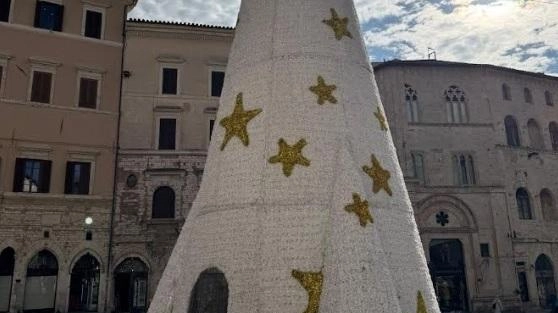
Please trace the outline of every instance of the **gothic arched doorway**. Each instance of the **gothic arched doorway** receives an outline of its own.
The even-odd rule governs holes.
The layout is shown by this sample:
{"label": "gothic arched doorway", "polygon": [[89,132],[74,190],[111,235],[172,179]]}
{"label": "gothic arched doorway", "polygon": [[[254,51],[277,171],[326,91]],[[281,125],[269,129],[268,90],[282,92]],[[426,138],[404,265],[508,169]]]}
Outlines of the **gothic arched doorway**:
{"label": "gothic arched doorway", "polygon": [[57,280],[58,276],[58,262],[56,257],[48,250],[42,250],[35,255],[28,264],[25,287],[23,312],[35,312],[40,313],[55,312],[55,304]]}
{"label": "gothic arched doorway", "polygon": [[7,247],[0,254],[0,312],[9,312],[12,284],[14,268],[15,260],[15,251],[11,248]]}
{"label": "gothic arched doorway", "polygon": [[202,272],[198,278],[198,279],[191,294],[190,305],[188,313],[227,313],[228,303],[228,284],[224,274],[216,268],[211,268]]}
{"label": "gothic arched doorway", "polygon": [[90,254],[86,254],[77,261],[72,270],[70,285],[69,312],[96,312],[98,309],[98,301],[100,277],[100,265],[96,258]]}
{"label": "gothic arched doorway", "polygon": [[535,270],[540,306],[544,308],[550,308],[552,305],[556,297],[556,292],[554,276],[553,266],[551,261],[546,255],[542,254],[537,259],[535,263]]}
{"label": "gothic arched doorway", "polygon": [[441,311],[444,312],[468,312],[468,298],[464,257],[462,244],[460,240],[454,239],[435,239],[430,242],[429,255],[430,253],[430,263],[429,263],[431,274]]}
{"label": "gothic arched doorway", "polygon": [[123,313],[142,313],[146,312],[147,298],[148,268],[144,262],[138,258],[127,258],[119,264],[114,273],[114,291],[116,312]]}

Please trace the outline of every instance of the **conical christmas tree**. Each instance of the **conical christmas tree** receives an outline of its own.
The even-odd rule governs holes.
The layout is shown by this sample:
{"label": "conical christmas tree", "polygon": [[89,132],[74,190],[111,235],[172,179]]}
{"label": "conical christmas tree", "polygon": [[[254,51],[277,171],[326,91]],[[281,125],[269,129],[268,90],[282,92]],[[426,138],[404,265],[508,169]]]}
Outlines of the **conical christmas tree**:
{"label": "conical christmas tree", "polygon": [[150,308],[150,313],[362,313],[367,312],[412,313],[439,313],[424,257],[412,210],[360,31],[352,0],[243,0],[218,115],[220,127],[214,132],[201,188],[171,257]]}

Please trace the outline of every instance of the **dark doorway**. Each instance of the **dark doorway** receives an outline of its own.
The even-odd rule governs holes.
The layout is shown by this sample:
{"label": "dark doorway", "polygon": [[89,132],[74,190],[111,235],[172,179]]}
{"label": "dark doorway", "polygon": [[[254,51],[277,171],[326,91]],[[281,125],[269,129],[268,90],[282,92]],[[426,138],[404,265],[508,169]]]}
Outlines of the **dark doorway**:
{"label": "dark doorway", "polygon": [[9,312],[12,284],[14,268],[15,260],[15,251],[11,248],[5,248],[0,254],[0,312]]}
{"label": "dark doorway", "polygon": [[70,285],[69,312],[96,312],[98,309],[98,300],[100,276],[100,265],[96,258],[89,254],[86,254],[79,259],[72,270]]}
{"label": "dark doorway", "polygon": [[31,260],[28,265],[25,285],[24,302],[23,310],[27,313],[49,313],[55,311],[55,304],[57,280],[58,268],[57,258],[48,250],[42,250],[35,255]]}
{"label": "dark doorway", "polygon": [[201,273],[197,281],[191,294],[189,313],[227,313],[228,301],[228,283],[223,273],[215,268],[211,268]]}
{"label": "dark doorway", "polygon": [[430,244],[430,266],[431,274],[441,311],[444,312],[468,312],[468,299],[464,259],[462,243],[458,240],[454,239],[443,239],[441,240],[432,240]]}
{"label": "dark doorway", "polygon": [[556,292],[554,276],[553,267],[551,260],[547,256],[543,254],[538,257],[535,263],[535,267],[537,286],[539,297],[540,306],[544,308],[551,308],[554,301],[556,297]]}
{"label": "dark doorway", "polygon": [[125,313],[142,313],[146,312],[148,272],[147,265],[138,258],[128,258],[121,263],[117,268],[114,275],[115,279],[115,304],[117,312]]}

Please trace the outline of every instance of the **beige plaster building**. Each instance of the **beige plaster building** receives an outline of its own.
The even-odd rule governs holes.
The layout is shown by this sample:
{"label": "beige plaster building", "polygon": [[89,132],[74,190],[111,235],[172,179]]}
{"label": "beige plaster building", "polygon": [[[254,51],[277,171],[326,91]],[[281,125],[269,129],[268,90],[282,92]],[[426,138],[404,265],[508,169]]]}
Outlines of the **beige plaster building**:
{"label": "beige plaster building", "polygon": [[106,312],[106,297],[109,277],[106,270],[110,257],[109,246],[120,95],[121,67],[123,48],[123,29],[126,13],[135,4],[134,0],[0,0],[0,312],[56,312],[81,311]]}
{"label": "beige plaster building", "polygon": [[224,79],[224,72],[233,36],[233,29],[194,25],[132,20],[127,23],[127,43],[124,67],[125,75],[123,90],[122,115],[117,185],[117,203],[114,220],[114,257],[111,265],[114,285],[111,289],[112,309],[118,312],[139,312],[144,311],[155,291],[172,249],[197,192],[202,175],[208,146]]}

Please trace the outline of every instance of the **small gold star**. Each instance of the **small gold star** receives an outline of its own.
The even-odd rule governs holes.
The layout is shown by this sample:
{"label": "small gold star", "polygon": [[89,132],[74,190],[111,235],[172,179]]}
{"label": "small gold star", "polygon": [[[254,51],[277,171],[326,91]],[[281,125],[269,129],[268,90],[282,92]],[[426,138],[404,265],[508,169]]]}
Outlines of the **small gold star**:
{"label": "small gold star", "polygon": [[328,20],[323,20],[323,22],[332,28],[335,34],[335,38],[340,41],[344,35],[352,39],[352,35],[348,30],[348,24],[349,20],[347,17],[343,18],[339,18],[339,17],[335,9],[331,9],[332,18]]}
{"label": "small gold star", "polygon": [[312,92],[318,96],[318,104],[322,105],[326,102],[324,101],[329,101],[330,103],[335,104],[337,103],[337,99],[332,95],[333,91],[337,88],[335,85],[326,85],[324,78],[322,76],[318,76],[318,83],[316,86],[312,86],[308,89]]}
{"label": "small gold star", "polygon": [[417,313],[428,313],[424,298],[423,297],[422,293],[419,290],[417,298]]}
{"label": "small gold star", "polygon": [[268,160],[271,164],[282,163],[283,165],[283,172],[286,177],[292,176],[291,175],[295,165],[310,166],[310,161],[302,155],[302,150],[307,144],[306,140],[304,139],[299,140],[294,146],[289,146],[283,138],[281,138],[278,143],[279,147],[279,151],[278,155],[272,157]]}
{"label": "small gold star", "polygon": [[387,192],[389,196],[392,196],[392,191],[389,185],[389,180],[391,176],[390,172],[382,168],[377,158],[373,154],[371,158],[372,160],[372,167],[364,166],[363,167],[364,172],[372,178],[373,182],[373,192],[378,193],[382,188]]}
{"label": "small gold star", "polygon": [[233,113],[229,116],[224,118],[220,121],[220,125],[226,129],[226,131],[223,142],[221,146],[221,150],[224,150],[229,141],[234,137],[238,137],[246,147],[249,145],[249,137],[247,129],[247,124],[255,117],[263,111],[258,109],[247,111],[244,110],[243,103],[243,93],[238,93],[236,100],[236,104]]}
{"label": "small gold star", "polygon": [[319,311],[320,299],[322,291],[324,277],[322,272],[304,272],[296,270],[292,270],[292,276],[299,281],[302,286],[308,293],[309,300],[308,305],[304,313],[318,313]]}
{"label": "small gold star", "polygon": [[378,120],[380,124],[381,128],[383,131],[387,131],[388,129],[386,122],[386,119],[383,114],[379,106],[374,114]]}
{"label": "small gold star", "polygon": [[349,205],[345,206],[345,210],[350,213],[354,213],[358,216],[360,223],[361,227],[365,227],[369,221],[371,224],[375,222],[374,221],[372,216],[369,210],[369,204],[367,200],[362,201],[361,197],[357,193],[353,193],[353,199],[354,203]]}

